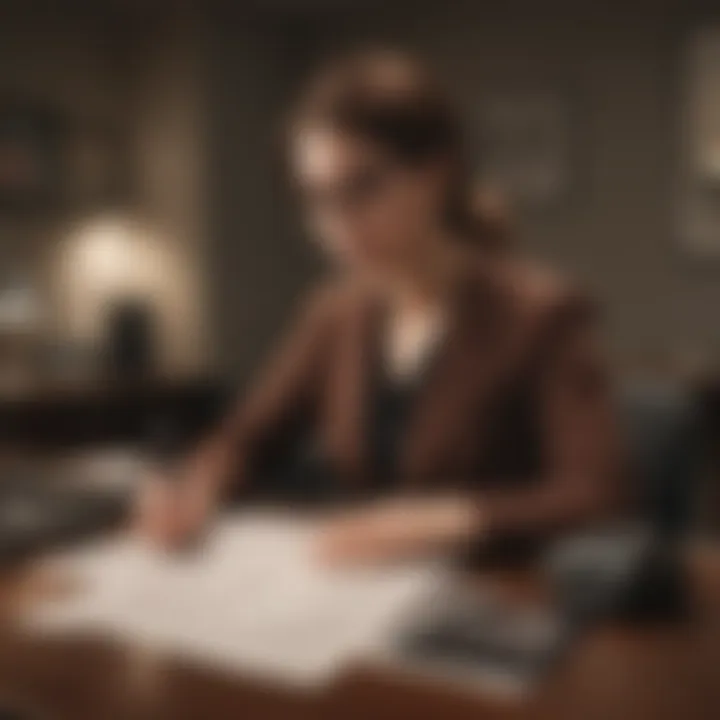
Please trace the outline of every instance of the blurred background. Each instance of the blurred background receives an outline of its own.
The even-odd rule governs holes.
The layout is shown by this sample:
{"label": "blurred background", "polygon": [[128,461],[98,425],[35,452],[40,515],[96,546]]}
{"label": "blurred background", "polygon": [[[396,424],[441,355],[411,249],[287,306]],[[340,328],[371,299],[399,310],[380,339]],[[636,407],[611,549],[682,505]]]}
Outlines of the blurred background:
{"label": "blurred background", "polygon": [[[413,49],[437,68],[462,105],[475,155],[478,179],[501,190],[513,211],[520,246],[580,280],[603,304],[608,347],[620,380],[660,383],[686,392],[702,411],[708,433],[717,432],[720,369],[720,7],[700,0],[521,0],[489,1],[259,0],[233,3],[160,0],[3,0],[0,10],[0,437],[3,447],[145,442],[179,444],[216,414],[229,388],[242,387],[266,355],[304,289],[322,268],[305,237],[283,176],[279,134],[283,111],[304,75],[330,53],[369,43]],[[720,515],[709,481],[702,512]]]}

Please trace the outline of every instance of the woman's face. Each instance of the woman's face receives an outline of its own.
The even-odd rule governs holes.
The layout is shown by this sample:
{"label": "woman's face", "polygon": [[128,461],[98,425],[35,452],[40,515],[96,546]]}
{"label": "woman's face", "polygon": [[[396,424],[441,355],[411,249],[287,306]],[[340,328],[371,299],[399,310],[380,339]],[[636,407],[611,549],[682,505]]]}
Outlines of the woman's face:
{"label": "woman's face", "polygon": [[443,175],[437,162],[406,166],[393,159],[391,155],[369,141],[328,129],[304,131],[295,138],[293,158],[295,179],[300,189],[310,229],[327,253],[335,260],[353,269],[372,275],[394,274],[414,265],[434,239],[440,223],[444,193]]}

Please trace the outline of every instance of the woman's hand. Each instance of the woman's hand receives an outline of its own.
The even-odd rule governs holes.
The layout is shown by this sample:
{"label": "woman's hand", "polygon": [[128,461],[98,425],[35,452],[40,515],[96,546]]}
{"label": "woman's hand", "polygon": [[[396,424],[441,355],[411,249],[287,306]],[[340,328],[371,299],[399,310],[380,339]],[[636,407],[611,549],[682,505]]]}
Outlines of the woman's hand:
{"label": "woman's hand", "polygon": [[385,563],[433,553],[451,548],[468,541],[483,530],[482,513],[474,501],[461,498],[435,498],[395,500],[348,513],[327,523],[320,536],[319,556],[321,560],[330,564],[362,564]]}
{"label": "woman's hand", "polygon": [[175,480],[157,475],[145,478],[140,487],[135,508],[135,526],[141,534],[152,542],[163,547],[176,547],[193,541],[203,530],[215,508],[214,495],[199,482]]}

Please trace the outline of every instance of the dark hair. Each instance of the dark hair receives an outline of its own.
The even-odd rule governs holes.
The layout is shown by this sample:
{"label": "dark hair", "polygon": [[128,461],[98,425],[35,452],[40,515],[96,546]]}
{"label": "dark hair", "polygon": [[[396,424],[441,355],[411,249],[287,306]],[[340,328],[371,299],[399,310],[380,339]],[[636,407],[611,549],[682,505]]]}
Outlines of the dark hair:
{"label": "dark hair", "polygon": [[290,128],[294,131],[313,126],[336,128],[367,139],[379,145],[404,164],[411,165],[442,158],[450,164],[452,175],[447,201],[447,222],[455,234],[491,251],[505,246],[508,231],[504,209],[500,203],[472,187],[462,124],[454,105],[432,73],[413,57],[400,53],[381,50],[371,50],[353,54],[331,63],[311,80],[292,114]]}

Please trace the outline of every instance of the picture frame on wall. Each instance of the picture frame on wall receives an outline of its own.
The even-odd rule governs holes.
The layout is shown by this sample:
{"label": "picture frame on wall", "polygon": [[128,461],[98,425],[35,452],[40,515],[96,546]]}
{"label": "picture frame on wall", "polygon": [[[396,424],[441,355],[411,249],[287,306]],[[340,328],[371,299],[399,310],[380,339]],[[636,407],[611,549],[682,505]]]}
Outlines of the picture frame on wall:
{"label": "picture frame on wall", "polygon": [[0,94],[0,214],[10,214],[27,213],[50,208],[59,203],[63,182],[67,128],[62,115],[51,107],[27,98]]}
{"label": "picture frame on wall", "polygon": [[547,209],[563,204],[569,196],[575,178],[574,137],[575,133],[572,103],[566,95],[556,90],[519,90],[502,91],[485,97],[480,105],[477,122],[479,160],[478,174],[481,185],[492,188],[507,198],[515,207],[533,210]]}
{"label": "picture frame on wall", "polygon": [[684,254],[696,259],[720,259],[720,24],[712,24],[694,29],[686,35],[681,52],[680,159],[677,217],[677,241]]}

